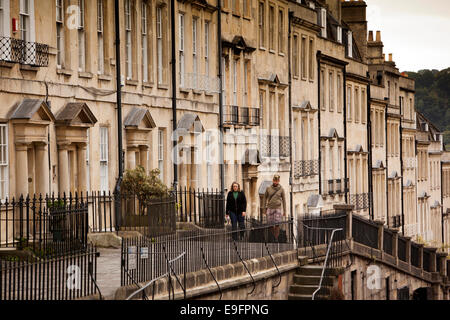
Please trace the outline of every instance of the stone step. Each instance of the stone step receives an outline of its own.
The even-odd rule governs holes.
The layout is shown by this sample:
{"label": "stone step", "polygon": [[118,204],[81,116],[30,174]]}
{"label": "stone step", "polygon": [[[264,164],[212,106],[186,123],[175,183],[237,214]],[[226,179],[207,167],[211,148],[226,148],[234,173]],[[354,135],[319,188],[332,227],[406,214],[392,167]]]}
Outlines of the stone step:
{"label": "stone step", "polygon": [[[302,266],[297,269],[296,274],[300,275],[321,276],[323,267],[322,265],[317,265],[319,266],[313,265],[308,265],[306,266]],[[344,268],[327,268],[325,271],[324,276],[336,276],[342,273],[343,273]]]}
{"label": "stone step", "polygon": [[311,301],[312,300],[312,296],[310,295],[291,294],[288,294],[288,300],[307,300]]}
{"label": "stone step", "polygon": [[[295,274],[294,277],[294,284],[301,285],[316,285],[318,286],[320,282],[320,276],[311,276],[299,274]],[[324,277],[322,283],[324,285],[333,285],[333,278],[331,277]]]}
{"label": "stone step", "polygon": [[[311,296],[318,289],[318,285],[298,285],[294,284],[290,286],[289,291],[290,294],[308,295]],[[330,289],[326,287],[322,287],[320,291],[321,294],[329,295],[330,293]]]}

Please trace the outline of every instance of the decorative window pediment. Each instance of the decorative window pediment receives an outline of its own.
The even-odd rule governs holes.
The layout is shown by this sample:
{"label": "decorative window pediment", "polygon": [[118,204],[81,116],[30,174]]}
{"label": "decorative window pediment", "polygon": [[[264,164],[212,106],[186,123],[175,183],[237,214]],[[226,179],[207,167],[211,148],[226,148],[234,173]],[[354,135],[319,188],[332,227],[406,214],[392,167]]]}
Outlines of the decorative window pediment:
{"label": "decorative window pediment", "polygon": [[90,127],[94,126],[97,121],[96,117],[94,115],[86,103],[80,102],[70,102],[72,103],[67,103],[57,115],[56,118],[56,124],[58,125],[73,126]]}
{"label": "decorative window pediment", "polygon": [[44,100],[34,99],[24,99],[15,105],[10,112],[9,119],[14,120],[30,120],[34,122],[47,121],[55,121],[55,117]]}
{"label": "decorative window pediment", "polygon": [[124,127],[128,129],[128,128],[139,129],[145,129],[149,130],[155,128],[156,126],[155,122],[148,109],[134,107],[128,114],[124,121]]}
{"label": "decorative window pediment", "polygon": [[179,132],[179,134],[192,133],[200,133],[205,131],[205,130],[198,115],[189,113],[187,113],[182,116],[177,125],[177,132]]}

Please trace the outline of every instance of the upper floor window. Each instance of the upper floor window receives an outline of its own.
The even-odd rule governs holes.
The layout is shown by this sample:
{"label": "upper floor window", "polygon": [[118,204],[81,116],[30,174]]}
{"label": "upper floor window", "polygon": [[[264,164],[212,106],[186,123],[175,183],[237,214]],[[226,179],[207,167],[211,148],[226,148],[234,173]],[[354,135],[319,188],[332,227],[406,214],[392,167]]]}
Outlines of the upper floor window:
{"label": "upper floor window", "polygon": [[366,93],[365,89],[361,89],[361,123],[365,124],[367,121],[367,102]]}
{"label": "upper floor window", "polygon": [[259,43],[260,47],[265,47],[265,36],[264,38],[265,32],[265,6],[264,2],[259,2],[258,18],[259,34]]}
{"label": "upper floor window", "polygon": [[132,23],[133,25],[132,16],[132,7],[131,0],[125,0],[125,31],[126,39],[125,37],[126,47],[126,69],[127,79],[132,79],[133,77],[133,67],[132,69],[133,63],[132,52],[133,48],[132,39]]}
{"label": "upper floor window", "polygon": [[334,111],[334,77],[332,72],[330,72],[329,75],[329,83],[328,81],[329,89],[329,110],[330,112]]}
{"label": "upper floor window", "polygon": [[348,86],[347,89],[347,120],[350,121],[352,120],[352,90],[351,86]]}
{"label": "upper floor window", "polygon": [[[151,24],[151,21],[149,5],[144,1],[142,3],[142,12],[141,16],[142,22],[141,28],[142,32],[141,38],[142,36],[142,76],[143,82],[150,82],[150,62],[152,58],[150,49],[151,45],[151,40],[149,28]],[[149,44],[150,41],[150,46]]]}
{"label": "upper floor window", "polygon": [[4,16],[5,14],[4,6],[3,1],[4,0],[0,0],[0,36],[4,36],[5,34],[4,21],[6,20]]}
{"label": "upper floor window", "polygon": [[337,77],[337,100],[338,98],[337,105],[337,110],[338,112],[342,112],[342,79],[340,74],[338,74]]}
{"label": "upper floor window", "polygon": [[271,50],[275,50],[275,29],[274,31],[275,25],[275,10],[274,6],[270,6],[269,9],[269,49]]}
{"label": "upper floor window", "polygon": [[159,131],[158,129],[158,168],[160,172],[160,179],[163,180],[164,178],[164,150],[165,134],[164,130],[160,129]]}
{"label": "upper floor window", "polygon": [[352,31],[348,31],[347,35],[348,39],[347,40],[347,53],[348,57],[352,58],[353,56],[353,44]]}
{"label": "upper floor window", "polygon": [[309,62],[309,80],[312,81],[314,80],[314,58],[314,39],[310,37],[309,42],[309,58],[308,56]]}
{"label": "upper floor window", "polygon": [[98,50],[98,74],[104,74],[104,35],[103,37],[104,29],[104,15],[103,0],[97,0],[97,28]]}
{"label": "upper floor window", "polygon": [[184,88],[185,67],[184,42],[185,36],[184,32],[185,30],[185,17],[183,13],[180,13],[179,16],[179,58],[180,86]]}
{"label": "upper floor window", "polygon": [[359,88],[355,88],[354,102],[355,116],[355,123],[359,123],[360,121],[360,101]]}
{"label": "upper floor window", "polygon": [[204,28],[204,49],[205,67],[205,75],[208,76],[209,76],[209,28],[210,24],[209,21],[205,21]]}
{"label": "upper floor window", "polygon": [[156,26],[157,48],[157,74],[158,84],[162,84],[164,82],[163,75],[163,58],[164,51],[163,36],[163,20],[162,22],[163,16],[163,8],[159,6],[156,10]]}
{"label": "upper floor window", "polygon": [[299,46],[298,39],[298,35],[294,34],[293,37],[293,73],[294,77],[298,77],[299,75],[299,67],[298,44]]}
{"label": "upper floor window", "polygon": [[79,8],[79,16],[78,23],[79,21],[78,31],[78,68],[80,72],[81,72],[85,71],[86,67],[86,49],[85,26],[85,4],[84,0],[78,0]]}
{"label": "upper floor window", "polygon": [[285,35],[284,28],[284,14],[283,10],[279,10],[279,16],[278,23],[279,27],[278,30],[279,31],[278,38],[278,49],[280,53],[283,53],[284,51],[284,39]]}
{"label": "upper floor window", "polygon": [[327,37],[327,13],[325,8],[321,8],[320,11],[320,17],[319,15],[321,30],[321,36],[325,38]]}
{"label": "upper floor window", "polygon": [[302,79],[306,79],[307,77],[307,41],[306,36],[302,36],[301,43],[301,67]]}
{"label": "upper floor window", "polygon": [[57,65],[60,69],[62,67],[64,60],[64,1],[62,0],[56,0],[56,34],[57,42],[56,40],[57,56]]}
{"label": "upper floor window", "polygon": [[25,41],[30,41],[30,0],[21,0],[20,3],[20,23],[21,35],[21,39]]}
{"label": "upper floor window", "polygon": [[198,18],[193,18],[192,23],[192,45],[193,65],[193,71],[194,75],[197,75],[198,71],[197,48],[198,24]]}

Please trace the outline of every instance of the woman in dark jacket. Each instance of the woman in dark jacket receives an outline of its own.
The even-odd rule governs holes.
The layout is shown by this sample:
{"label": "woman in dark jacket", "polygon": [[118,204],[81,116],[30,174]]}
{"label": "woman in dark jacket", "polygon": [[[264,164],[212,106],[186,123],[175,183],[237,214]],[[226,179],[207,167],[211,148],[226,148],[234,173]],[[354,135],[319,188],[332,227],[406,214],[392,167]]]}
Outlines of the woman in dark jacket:
{"label": "woman in dark jacket", "polygon": [[[232,236],[234,240],[237,240],[237,232],[233,232],[237,230],[237,225],[238,223],[241,230],[245,229],[245,221],[244,223],[245,218],[247,202],[244,192],[240,191],[240,186],[237,182],[233,182],[231,186],[231,190],[228,192],[226,204],[226,212],[227,218],[230,217],[232,225],[232,232],[233,230]],[[240,239],[242,240],[244,233],[240,231]]]}

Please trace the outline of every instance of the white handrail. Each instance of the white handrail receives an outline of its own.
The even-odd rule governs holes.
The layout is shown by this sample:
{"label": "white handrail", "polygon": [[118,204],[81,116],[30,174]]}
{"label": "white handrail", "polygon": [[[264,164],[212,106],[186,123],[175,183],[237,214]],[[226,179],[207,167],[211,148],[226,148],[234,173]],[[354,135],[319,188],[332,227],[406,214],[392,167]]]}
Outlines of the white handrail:
{"label": "white handrail", "polygon": [[[169,271],[162,275],[156,278],[151,280],[148,284],[143,287],[142,287],[133,293],[128,297],[127,296],[126,300],[129,300],[134,296],[143,290],[144,290],[153,283],[158,280],[170,274],[170,269]],[[170,264],[184,256],[186,253],[186,251],[185,251],[175,258],[171,260],[169,260],[169,264]]]}
{"label": "white handrail", "polygon": [[[315,296],[315,295],[321,288],[322,283],[328,259],[329,253],[331,247],[334,234],[337,231],[343,231],[343,229],[341,228],[339,229],[333,229],[327,251],[326,256],[323,267],[319,284],[319,286],[313,294],[312,296],[312,300],[314,300]],[[319,229],[321,228],[316,228]],[[330,230],[329,228],[328,230]]]}

